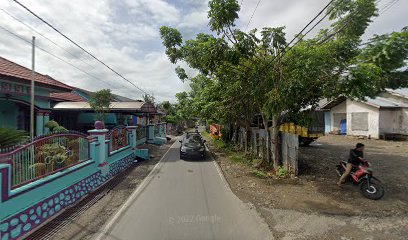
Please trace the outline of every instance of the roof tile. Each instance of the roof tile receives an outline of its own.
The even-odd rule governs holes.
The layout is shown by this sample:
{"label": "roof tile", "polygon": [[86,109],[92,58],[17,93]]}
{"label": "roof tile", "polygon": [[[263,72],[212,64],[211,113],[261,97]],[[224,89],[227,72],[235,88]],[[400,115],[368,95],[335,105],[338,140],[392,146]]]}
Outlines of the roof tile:
{"label": "roof tile", "polygon": [[[21,79],[29,81],[31,81],[31,70],[18,64],[8,60],[2,57],[0,57],[0,75],[2,75]],[[44,75],[36,72],[35,75],[35,82],[46,85],[56,88],[64,90],[72,90],[72,87],[58,81],[47,75]]]}

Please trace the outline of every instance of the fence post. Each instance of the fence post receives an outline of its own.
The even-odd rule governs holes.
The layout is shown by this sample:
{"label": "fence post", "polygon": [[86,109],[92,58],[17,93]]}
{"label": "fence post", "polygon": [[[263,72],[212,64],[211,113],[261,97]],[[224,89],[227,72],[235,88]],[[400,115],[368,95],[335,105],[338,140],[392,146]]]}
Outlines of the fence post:
{"label": "fence post", "polygon": [[99,143],[99,147],[94,149],[97,149],[99,152],[100,153],[96,152],[94,156],[96,157],[95,162],[99,163],[100,164],[104,164],[106,161],[106,142],[105,144],[106,135],[108,132],[108,130],[106,129],[95,129],[93,130],[89,130],[88,133],[89,133],[91,137],[93,137],[97,139],[97,143]]}
{"label": "fence post", "polygon": [[[0,206],[3,204],[1,203],[7,200],[2,198],[5,197],[4,193],[6,193],[8,194],[11,188],[11,166],[10,164],[6,164],[0,163]],[[0,211],[0,219],[3,219],[4,216],[3,216]]]}
{"label": "fence post", "polygon": [[155,125],[151,124],[148,124],[147,127],[147,142],[149,143],[153,143],[154,141],[154,131]]}
{"label": "fence post", "polygon": [[162,134],[163,136],[160,137],[166,138],[167,132],[167,124],[168,123],[164,122],[162,124]]}
{"label": "fence post", "polygon": [[127,126],[126,128],[131,131],[131,134],[129,134],[129,143],[133,151],[134,149],[135,151],[137,144],[137,136],[136,129],[137,131],[137,126]]}

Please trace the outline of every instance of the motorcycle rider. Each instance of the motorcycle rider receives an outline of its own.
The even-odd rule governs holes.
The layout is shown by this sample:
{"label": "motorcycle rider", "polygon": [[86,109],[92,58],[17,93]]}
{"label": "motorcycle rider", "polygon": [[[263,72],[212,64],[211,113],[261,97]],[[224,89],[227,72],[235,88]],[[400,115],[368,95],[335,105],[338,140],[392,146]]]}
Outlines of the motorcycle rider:
{"label": "motorcycle rider", "polygon": [[338,186],[340,186],[344,183],[346,179],[350,174],[351,170],[352,170],[353,166],[357,166],[361,163],[365,162],[364,157],[364,146],[366,146],[362,143],[357,143],[355,149],[351,149],[350,152],[350,154],[347,165],[346,164],[346,169],[345,171],[337,183]]}

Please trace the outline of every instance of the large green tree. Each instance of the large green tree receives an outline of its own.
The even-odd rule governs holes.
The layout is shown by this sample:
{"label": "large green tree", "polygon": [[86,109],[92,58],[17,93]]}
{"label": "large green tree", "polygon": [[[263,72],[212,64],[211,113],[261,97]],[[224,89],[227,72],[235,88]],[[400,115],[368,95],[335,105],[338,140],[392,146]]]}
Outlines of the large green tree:
{"label": "large green tree", "polygon": [[[289,47],[283,27],[266,27],[259,31],[255,29],[245,32],[237,29],[235,23],[238,19],[239,5],[236,0],[209,0],[209,27],[214,34],[198,33],[195,39],[183,41],[181,33],[176,29],[164,26],[159,29],[167,54],[172,64],[182,61],[199,72],[198,76],[191,78],[192,91],[183,95],[189,99],[188,107],[194,106],[194,111],[208,117],[212,114],[222,120],[235,122],[243,126],[257,113],[261,113],[265,129],[271,124],[273,141],[277,143],[278,129],[283,112],[288,112],[294,114],[326,97],[331,98],[341,95],[362,99],[366,96],[374,96],[387,87],[396,87],[406,84],[407,72],[400,69],[406,65],[408,46],[407,28],[399,32],[372,37],[367,44],[362,44],[362,37],[372,20],[377,14],[375,0],[335,0],[326,11],[332,24],[327,28],[321,29],[318,35],[309,39],[301,35],[296,40],[296,44]],[[188,80],[183,68],[177,67],[176,73],[183,80]],[[267,134],[267,152],[264,163],[270,163],[269,134]],[[279,163],[279,156],[275,154],[272,159],[275,168]],[[276,148],[273,153],[278,153]]]}

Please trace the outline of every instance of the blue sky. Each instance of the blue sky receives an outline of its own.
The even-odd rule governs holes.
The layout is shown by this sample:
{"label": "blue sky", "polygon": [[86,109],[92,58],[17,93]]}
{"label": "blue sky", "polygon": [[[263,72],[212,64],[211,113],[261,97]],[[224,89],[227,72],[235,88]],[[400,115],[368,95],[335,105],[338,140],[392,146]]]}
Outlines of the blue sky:
{"label": "blue sky", "polygon": [[[194,37],[198,32],[209,32],[207,16],[207,0],[122,0],[118,1],[110,0],[93,1],[89,0],[44,0],[40,1],[30,0],[19,0],[25,5],[55,26],[134,83],[155,96],[158,101],[169,100],[174,102],[174,94],[189,88],[176,77],[174,71],[175,65],[170,64],[165,55],[159,34],[159,27],[165,25],[178,28],[186,39]],[[29,40],[32,35],[36,36],[38,45],[88,73],[88,75],[47,54],[37,50],[36,70],[68,84],[93,91],[110,87],[114,93],[136,99],[141,98],[141,93],[136,89],[115,75],[33,17],[11,0],[1,0],[0,5],[0,26],[5,28]],[[262,0],[250,24],[249,29],[267,26],[285,26],[288,38],[292,37],[314,16],[327,4],[328,0]],[[379,0],[379,9],[384,9],[388,6],[393,6],[376,18],[368,30],[366,36],[400,30],[404,26],[408,24],[404,10],[408,9],[408,1],[388,0]],[[0,29],[0,55],[25,66],[30,67],[30,45],[16,38]],[[258,0],[243,0],[237,27],[244,29],[254,10]],[[58,44],[62,49],[7,15],[11,14]]]}

